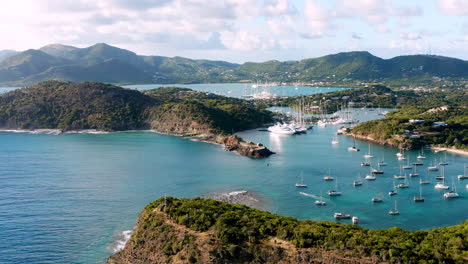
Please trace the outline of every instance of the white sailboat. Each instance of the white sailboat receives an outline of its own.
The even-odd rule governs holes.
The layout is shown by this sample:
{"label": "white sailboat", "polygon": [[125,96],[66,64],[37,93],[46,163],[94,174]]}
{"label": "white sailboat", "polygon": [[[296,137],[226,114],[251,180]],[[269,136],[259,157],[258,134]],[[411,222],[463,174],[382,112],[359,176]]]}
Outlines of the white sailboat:
{"label": "white sailboat", "polygon": [[420,184],[420,189],[419,196],[414,196],[413,200],[415,201],[413,202],[424,202],[424,197],[422,195],[422,187]]}
{"label": "white sailboat", "polygon": [[419,184],[420,182],[420,185],[424,184],[428,184],[431,183],[427,180],[428,176],[428,172],[427,169],[425,175],[424,179],[420,179]]}
{"label": "white sailboat", "polygon": [[393,179],[394,178],[395,179],[405,179],[405,177],[402,172],[402,166],[400,166],[400,171],[398,175],[394,175]]}
{"label": "white sailboat", "polygon": [[417,156],[417,159],[424,159],[427,157],[424,155],[424,151],[425,150],[421,149],[421,153]]}
{"label": "white sailboat", "polygon": [[338,139],[336,135],[335,134],[331,142],[333,145],[339,144],[339,143]]}
{"label": "white sailboat", "polygon": [[439,169],[437,165],[436,166],[436,162],[434,159],[434,164],[433,165],[428,167],[428,170],[431,171],[438,171]]}
{"label": "white sailboat", "polygon": [[328,181],[333,181],[334,179],[331,175],[330,170],[329,168],[328,175],[324,176],[323,179],[323,180]]}
{"label": "white sailboat", "polygon": [[336,179],[335,184],[336,182],[335,186],[335,190],[330,190],[326,193],[330,196],[340,196],[341,194],[340,190],[339,192],[338,189],[338,179]]}
{"label": "white sailboat", "polygon": [[419,174],[417,170],[417,169],[416,165],[413,169],[413,172],[409,174],[410,177],[414,177],[419,176]]}
{"label": "white sailboat", "polygon": [[387,212],[391,215],[399,215],[399,212],[397,208],[397,201],[395,200],[394,204],[394,208],[388,211],[390,212]]}
{"label": "white sailboat", "polygon": [[466,174],[466,170],[467,166],[465,164],[464,166],[464,171],[463,175],[458,175],[457,177],[459,180],[468,179],[468,175]]}
{"label": "white sailboat", "polygon": [[445,157],[444,161],[440,161],[439,164],[440,165],[444,166],[447,165],[448,165],[447,158],[447,152],[443,153],[445,154]]}
{"label": "white sailboat", "polygon": [[405,182],[403,183],[398,184],[396,187],[401,189],[404,188],[409,188],[409,185],[408,180],[406,174],[405,175]]}
{"label": "white sailboat", "polygon": [[353,135],[353,146],[348,148],[348,151],[356,152],[360,151],[360,149],[356,147],[355,141],[355,137]]}
{"label": "white sailboat", "polygon": [[303,181],[303,174],[301,171],[301,183],[297,183],[296,182],[295,187],[300,188],[306,188],[307,186],[307,184],[304,184]]}
{"label": "white sailboat", "polygon": [[315,205],[323,206],[327,204],[325,203],[327,202],[323,201],[322,192],[320,192],[320,200],[317,200],[313,203],[315,203]]}
{"label": "white sailboat", "polygon": [[384,157],[385,157],[383,153],[382,158],[382,160],[378,162],[378,166],[387,166],[387,163],[385,161]]}
{"label": "white sailboat", "polygon": [[444,198],[450,199],[451,198],[458,198],[461,196],[456,192],[456,188],[455,183],[453,177],[452,178],[452,190],[448,192],[444,193]]}
{"label": "white sailboat", "polygon": [[359,173],[358,176],[357,180],[353,182],[353,186],[357,187],[355,186],[361,186],[362,184],[361,177]]}
{"label": "white sailboat", "polygon": [[446,185],[445,182],[444,169],[442,169],[442,178],[443,176],[442,182],[437,183],[434,187],[435,189],[439,189],[448,190],[449,188],[450,187]]}
{"label": "white sailboat", "polygon": [[370,142],[368,145],[368,153],[364,155],[364,158],[369,159],[369,158],[373,158],[374,157],[371,153]]}
{"label": "white sailboat", "polygon": [[412,169],[413,168],[410,164],[410,159],[409,154],[408,152],[407,159],[407,165],[403,166],[403,169]]}

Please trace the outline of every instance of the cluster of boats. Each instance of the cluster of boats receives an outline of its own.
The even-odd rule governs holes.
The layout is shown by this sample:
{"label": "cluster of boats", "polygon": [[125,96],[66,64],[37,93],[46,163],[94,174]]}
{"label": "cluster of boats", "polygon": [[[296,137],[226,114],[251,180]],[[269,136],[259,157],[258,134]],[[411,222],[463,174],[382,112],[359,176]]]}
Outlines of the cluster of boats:
{"label": "cluster of boats", "polygon": [[[410,186],[407,173],[402,173],[407,170],[412,170],[408,177],[415,177],[419,176],[417,168],[423,165],[423,160],[426,159],[423,150],[417,157],[417,161],[410,163],[410,159],[409,155],[405,156],[401,151],[396,154],[398,161],[407,160],[406,164],[400,166],[400,173],[393,176],[393,187],[388,193],[389,196],[397,195],[397,189],[401,189],[410,188]],[[452,177],[452,186],[450,187],[445,184],[444,168],[448,163],[445,155],[445,160],[441,161],[438,163],[434,162],[432,166],[427,167],[426,178],[429,171],[441,171],[441,175],[436,177],[436,180],[441,180],[434,185],[434,189],[443,190],[447,190],[442,196],[447,199],[459,198],[460,194],[456,191],[456,187],[454,177]],[[368,151],[363,157],[366,160],[359,165],[370,167],[370,170],[364,179],[369,181],[373,181],[377,179],[376,174],[384,174],[384,171],[380,167],[388,165],[383,159],[377,163],[378,169],[372,168],[370,160],[374,158],[370,151],[370,143]],[[326,192],[330,196],[341,196],[342,193],[338,190],[338,183],[337,178],[332,177],[329,170],[329,174],[321,178],[325,181],[335,181],[336,183],[335,188]],[[422,194],[422,185],[431,183],[427,179],[421,178],[419,182],[420,186],[418,195],[413,196],[413,201],[419,203],[425,200]],[[351,215],[342,213],[335,213],[333,218],[340,219],[347,219],[351,218]],[[396,200],[395,201],[394,207],[387,212],[391,215],[399,215]],[[468,179],[467,171],[467,167],[465,164],[463,175],[457,175],[458,180]],[[326,205],[321,192],[320,197],[321,198],[314,201],[315,205],[322,206]],[[301,183],[296,183],[296,187],[301,188],[306,188],[307,186],[303,180],[303,176],[301,176]],[[376,203],[380,203],[384,201],[382,197],[372,197],[371,202]],[[359,175],[357,180],[353,181],[353,186],[360,186],[363,184]],[[338,139],[334,137],[331,144],[338,144]],[[395,184],[395,180],[403,180],[405,181]],[[353,217],[353,223],[357,223],[358,219]],[[357,149],[354,144],[352,148]],[[468,190],[468,183],[466,187]]]}

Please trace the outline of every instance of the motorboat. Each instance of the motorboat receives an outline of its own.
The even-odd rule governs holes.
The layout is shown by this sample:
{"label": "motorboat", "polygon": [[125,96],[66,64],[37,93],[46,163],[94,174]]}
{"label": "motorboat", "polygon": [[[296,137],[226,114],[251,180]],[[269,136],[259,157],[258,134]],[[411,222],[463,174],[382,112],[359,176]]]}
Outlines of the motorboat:
{"label": "motorboat", "polygon": [[350,214],[338,213],[334,213],[334,218],[337,219],[350,219],[351,217],[351,215]]}
{"label": "motorboat", "polygon": [[268,127],[268,131],[269,131],[276,134],[285,135],[292,135],[296,133],[296,130],[290,126],[283,124],[278,124],[280,123],[276,124],[276,125]]}

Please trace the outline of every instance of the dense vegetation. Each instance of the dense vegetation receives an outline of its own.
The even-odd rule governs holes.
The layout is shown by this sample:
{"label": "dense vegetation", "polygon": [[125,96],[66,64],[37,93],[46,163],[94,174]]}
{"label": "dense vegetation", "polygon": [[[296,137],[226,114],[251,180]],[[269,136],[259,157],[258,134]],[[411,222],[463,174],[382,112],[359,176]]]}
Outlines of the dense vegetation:
{"label": "dense vegetation", "polygon": [[117,83],[198,83],[247,81],[252,82],[310,82],[316,85],[361,85],[361,82],[381,82],[396,86],[411,86],[419,84],[450,87],[456,84],[466,85],[468,74],[468,61],[438,56],[424,55],[401,56],[386,60],[377,57],[367,52],[346,52],[298,61],[269,61],[261,63],[245,63],[241,65],[222,61],[196,60],[178,57],[171,58],[159,56],[139,56],[132,52],[101,43],[85,48],[79,48],[61,45],[49,45],[37,50],[29,50],[19,53],[9,52],[0,61],[0,83],[19,84],[29,84],[44,80],[57,79],[77,82],[86,80]]}
{"label": "dense vegetation", "polygon": [[47,81],[25,89],[20,89],[0,96],[0,128],[23,129],[34,129],[41,128],[70,130],[81,129],[96,129],[109,131],[118,130],[141,129],[153,129],[164,132],[171,133],[174,129],[178,129],[177,134],[183,134],[191,129],[197,133],[215,133],[227,134],[244,129],[258,126],[271,120],[271,114],[261,109],[248,101],[220,96],[179,88],[164,88],[152,90],[144,93],[107,84],[93,82],[75,83],[52,81]]}
{"label": "dense vegetation", "polygon": [[[156,247],[153,242],[162,243],[162,256],[170,256],[188,248],[191,253],[189,263],[200,263],[200,250],[195,242],[193,234],[187,233],[178,240],[176,234],[167,235],[170,229],[157,209],[163,210],[170,219],[194,231],[213,233],[215,239],[211,253],[214,263],[270,263],[273,258],[277,261],[291,254],[313,254],[314,251],[297,251],[291,248],[287,254],[277,248],[260,246],[271,238],[288,241],[298,250],[310,248],[316,250],[333,252],[338,256],[345,253],[362,260],[372,259],[374,263],[380,262],[393,263],[465,263],[468,258],[468,220],[457,226],[439,228],[423,231],[406,231],[396,227],[388,229],[378,230],[365,229],[354,225],[346,225],[330,222],[316,222],[308,220],[300,221],[290,217],[280,216],[243,206],[206,199],[178,199],[169,197],[159,199],[147,205],[141,214],[137,227],[126,249],[120,254],[128,254],[135,258],[135,263],[149,263]],[[136,261],[141,258],[147,261]]]}
{"label": "dense vegetation", "polygon": [[[377,120],[361,123],[352,129],[353,134],[369,136],[376,140],[385,140],[390,141],[395,144],[402,144],[410,148],[417,148],[426,145],[441,145],[447,147],[455,147],[461,149],[468,149],[468,109],[464,106],[457,106],[437,107],[431,108],[426,105],[433,105],[434,101],[427,104],[421,102],[412,106],[407,106],[399,110],[391,112],[387,115],[385,119]],[[447,124],[443,126],[435,126],[433,122],[441,122]],[[415,120],[424,120],[420,123],[412,123],[408,121],[412,119]]]}

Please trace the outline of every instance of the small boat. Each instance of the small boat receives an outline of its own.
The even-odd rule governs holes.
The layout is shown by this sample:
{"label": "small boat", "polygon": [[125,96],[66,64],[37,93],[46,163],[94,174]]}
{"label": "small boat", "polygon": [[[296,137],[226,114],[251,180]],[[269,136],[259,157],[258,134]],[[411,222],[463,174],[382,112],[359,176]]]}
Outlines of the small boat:
{"label": "small boat", "polygon": [[468,179],[468,175],[466,174],[466,170],[467,166],[465,164],[464,169],[464,174],[462,175],[458,175],[457,177],[459,180]]}
{"label": "small boat", "polygon": [[394,175],[394,177],[392,178],[397,179],[404,179],[407,177],[403,176],[402,170],[402,166],[400,166],[400,171],[399,175]]}
{"label": "small boat", "polygon": [[357,216],[353,216],[352,219],[352,223],[354,224],[358,224],[359,218]]}
{"label": "small boat", "polygon": [[430,171],[438,171],[439,170],[438,165],[437,167],[435,160],[433,164],[433,165],[428,167],[427,169]]}
{"label": "small boat", "polygon": [[424,164],[421,162],[413,162],[412,165],[418,166],[422,166]]}
{"label": "small boat", "polygon": [[331,142],[333,145],[339,144],[339,142],[337,136],[335,135]]}
{"label": "small boat", "polygon": [[399,183],[401,184],[396,185],[396,188],[401,188],[399,189],[405,188],[409,188],[409,183],[408,183],[406,175],[405,176],[405,182],[403,183]]}
{"label": "small boat", "polygon": [[446,178],[443,176],[436,176],[435,179],[438,180],[443,180]]}
{"label": "small boat", "polygon": [[368,162],[361,162],[360,165],[363,166],[369,166],[372,165]]}
{"label": "small boat", "polygon": [[388,193],[388,195],[392,196],[397,194],[397,192],[393,190],[390,190]]}
{"label": "small boat", "polygon": [[420,191],[419,196],[414,196],[413,200],[415,201],[413,202],[424,202],[424,197],[422,197],[422,187],[420,184]]}
{"label": "small boat", "polygon": [[361,177],[359,173],[358,176],[357,181],[356,179],[353,183],[353,186],[357,187],[355,186],[361,186],[362,184]]}
{"label": "small boat", "polygon": [[376,202],[383,202],[383,199],[381,198],[375,197],[370,200],[375,203]]}
{"label": "small boat", "polygon": [[303,181],[303,175],[301,171],[301,183],[297,183],[296,182],[295,187],[300,188],[306,188],[307,186],[307,184],[304,184]]}
{"label": "small boat", "polygon": [[426,157],[425,158],[423,149],[421,149],[421,153],[417,156],[417,159],[425,159]]}
{"label": "small boat", "polygon": [[445,185],[444,180],[445,179],[444,175],[444,171],[442,168],[442,176],[440,176],[444,178],[442,179],[443,181],[438,183],[433,187],[436,189],[441,189],[445,190],[449,189],[449,186]]}
{"label": "small boat", "polygon": [[407,157],[408,160],[407,165],[406,165],[401,168],[406,169],[411,169],[414,167],[410,166],[409,155],[408,153],[408,159]]}
{"label": "small boat", "polygon": [[439,162],[439,165],[446,166],[444,165],[448,165],[447,158],[447,154],[445,151],[445,157],[444,161]]}
{"label": "small boat", "polygon": [[403,156],[400,156],[396,159],[401,160],[405,160],[407,159]]}
{"label": "small boat", "polygon": [[369,142],[368,149],[368,153],[364,155],[364,158],[369,159],[367,158],[372,158],[375,156],[371,155],[370,144]]}
{"label": "small boat", "polygon": [[409,174],[410,177],[414,177],[419,176],[419,174],[417,170],[417,167],[414,167],[413,170],[413,172]]}
{"label": "small boat", "polygon": [[458,198],[461,196],[456,192],[456,188],[453,177],[452,179],[452,190],[448,192],[444,193],[444,198],[448,198],[446,199],[453,198]]}
{"label": "small boat", "polygon": [[326,176],[322,178],[324,179],[322,180],[328,181],[332,181],[335,179],[331,176]]}
{"label": "small boat", "polygon": [[355,137],[353,137],[353,146],[348,148],[348,151],[355,152],[361,151],[360,150],[360,149],[356,147],[355,142]]}
{"label": "small boat", "polygon": [[388,211],[390,212],[387,212],[391,215],[399,215],[399,211],[397,209],[397,203],[395,200],[394,207],[394,208]]}
{"label": "small boat", "polygon": [[320,194],[320,200],[316,200],[314,203],[315,205],[322,206],[326,205],[326,203],[327,202],[323,201],[322,192]]}
{"label": "small boat", "polygon": [[388,164],[383,161],[379,162],[378,161],[378,166],[387,166]]}
{"label": "small boat", "polygon": [[366,174],[365,180],[373,180],[371,181],[376,180],[376,177],[374,175],[370,174],[368,174],[367,176]]}
{"label": "small boat", "polygon": [[334,218],[337,219],[350,219],[351,217],[351,215],[350,214],[338,213],[334,213]]}
{"label": "small boat", "polygon": [[384,174],[384,171],[382,170],[376,169],[372,169],[371,172],[373,174]]}
{"label": "small boat", "polygon": [[330,196],[341,196],[341,192],[334,190],[330,190],[326,193]]}
{"label": "small boat", "polygon": [[400,152],[396,153],[396,156],[399,157],[403,157],[403,154],[400,149]]}
{"label": "small boat", "polygon": [[430,182],[426,180],[420,179],[419,183],[422,185],[423,184],[430,184]]}

